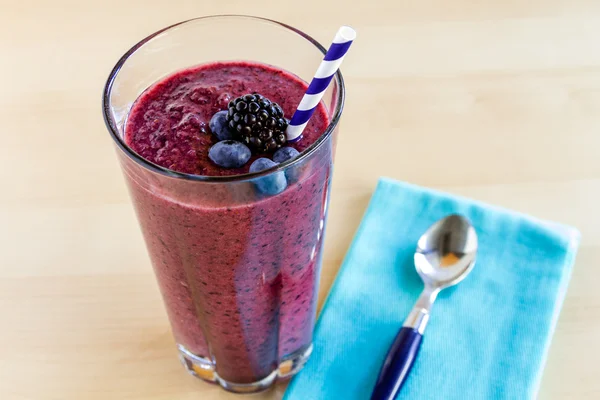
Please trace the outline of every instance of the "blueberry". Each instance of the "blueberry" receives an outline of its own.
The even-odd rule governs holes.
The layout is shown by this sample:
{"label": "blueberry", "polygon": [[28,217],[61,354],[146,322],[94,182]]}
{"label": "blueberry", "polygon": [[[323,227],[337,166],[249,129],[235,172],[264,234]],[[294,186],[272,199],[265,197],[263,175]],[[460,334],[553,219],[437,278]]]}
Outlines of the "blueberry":
{"label": "blueberry", "polygon": [[228,125],[227,120],[228,111],[220,111],[214,114],[209,123],[209,127],[214,136],[219,140],[229,140],[234,138],[233,134],[230,130]]}
{"label": "blueberry", "polygon": [[247,163],[251,156],[251,150],[245,145],[243,143],[232,140],[225,140],[217,143],[211,147],[208,154],[210,159],[216,164],[225,168],[239,168]]}
{"label": "blueberry", "polygon": [[281,163],[294,158],[298,156],[299,152],[295,149],[291,147],[282,147],[275,152],[273,156],[273,161],[277,163]]}
{"label": "blueberry", "polygon": [[[256,179],[254,183],[259,192],[266,194],[273,195],[280,193],[286,188],[287,184],[286,178],[284,173],[280,171],[263,177]],[[257,158],[251,165],[249,171],[252,173],[259,172],[276,166],[278,164],[267,158]]]}
{"label": "blueberry", "polygon": [[[296,157],[300,154],[297,150],[291,147],[282,147],[275,152],[273,156],[273,160],[278,163],[281,163],[287,161]],[[285,172],[287,179],[290,183],[297,181],[300,175],[300,168],[299,164],[294,166],[290,167],[289,166]]]}

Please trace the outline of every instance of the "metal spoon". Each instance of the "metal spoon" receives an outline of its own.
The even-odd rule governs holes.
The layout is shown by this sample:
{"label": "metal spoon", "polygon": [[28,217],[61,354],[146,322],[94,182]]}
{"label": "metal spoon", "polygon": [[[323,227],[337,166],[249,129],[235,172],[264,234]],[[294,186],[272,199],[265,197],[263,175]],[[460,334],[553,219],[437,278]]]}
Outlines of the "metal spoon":
{"label": "metal spoon", "polygon": [[416,269],[425,285],[424,290],[397,335],[388,352],[372,394],[371,400],[393,400],[402,386],[417,356],[421,343],[423,334],[429,318],[431,308],[439,292],[443,289],[456,284],[465,278],[474,266],[478,244],[476,232],[467,219],[459,215],[450,215],[432,225],[419,239],[414,258]]}

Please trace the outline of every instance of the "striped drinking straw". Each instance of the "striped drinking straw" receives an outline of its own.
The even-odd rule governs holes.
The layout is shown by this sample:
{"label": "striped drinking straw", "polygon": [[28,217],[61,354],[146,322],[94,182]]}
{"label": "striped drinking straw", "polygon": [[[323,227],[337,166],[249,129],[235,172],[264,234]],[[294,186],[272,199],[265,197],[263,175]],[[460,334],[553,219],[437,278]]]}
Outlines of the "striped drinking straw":
{"label": "striped drinking straw", "polygon": [[356,36],[355,30],[347,26],[342,26],[337,32],[333,41],[315,74],[308,88],[292,118],[286,130],[286,134],[288,142],[295,142],[301,139],[303,131],[314,112],[333,77],[339,68],[349,48]]}

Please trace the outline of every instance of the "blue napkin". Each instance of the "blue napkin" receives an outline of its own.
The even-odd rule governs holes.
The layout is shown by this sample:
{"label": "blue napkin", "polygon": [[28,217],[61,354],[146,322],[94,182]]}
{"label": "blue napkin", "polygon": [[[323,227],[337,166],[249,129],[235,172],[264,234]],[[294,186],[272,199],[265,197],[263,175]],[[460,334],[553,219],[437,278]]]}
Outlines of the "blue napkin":
{"label": "blue napkin", "polygon": [[304,369],[291,383],[283,400],[368,400],[389,346],[424,286],[414,269],[413,256],[418,238],[436,221],[452,212],[468,216],[477,231],[479,242],[477,263],[469,276],[457,286],[442,291],[434,305],[419,356],[397,399],[428,400],[459,400],[532,399],[536,397],[545,358],[567,287],[579,240],[579,233],[574,229],[450,195],[382,178],[379,182],[365,215],[329,295],[316,327],[313,354]]}

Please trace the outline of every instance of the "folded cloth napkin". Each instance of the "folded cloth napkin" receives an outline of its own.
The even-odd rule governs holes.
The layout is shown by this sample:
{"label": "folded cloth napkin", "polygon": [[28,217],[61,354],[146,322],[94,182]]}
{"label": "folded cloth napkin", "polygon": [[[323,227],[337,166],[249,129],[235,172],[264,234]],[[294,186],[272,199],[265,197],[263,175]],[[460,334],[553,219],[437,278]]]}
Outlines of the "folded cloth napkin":
{"label": "folded cloth napkin", "polygon": [[579,240],[579,233],[574,229],[450,195],[382,178],[379,183],[326,302],[316,328],[313,354],[305,367],[291,383],[283,400],[368,400],[388,348],[423,288],[413,264],[413,256],[418,238],[436,221],[451,213],[459,213],[469,218],[477,231],[479,243],[476,265],[468,277],[458,285],[441,292],[432,310],[431,318],[424,335],[422,347],[412,370],[397,399],[438,400],[459,400],[532,399],[536,397],[545,358],[567,287]]}

